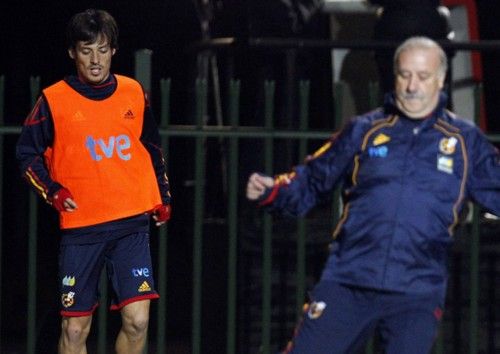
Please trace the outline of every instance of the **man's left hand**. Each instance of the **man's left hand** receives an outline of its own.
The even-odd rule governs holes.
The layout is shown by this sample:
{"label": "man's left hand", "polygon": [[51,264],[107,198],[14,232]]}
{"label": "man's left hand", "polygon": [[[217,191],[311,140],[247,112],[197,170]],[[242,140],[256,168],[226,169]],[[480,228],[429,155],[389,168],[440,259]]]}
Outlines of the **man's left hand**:
{"label": "man's left hand", "polygon": [[170,219],[171,213],[171,207],[169,204],[165,205],[162,204],[155,206],[152,211],[152,216],[153,218],[156,222],[156,226],[160,226],[164,224]]}

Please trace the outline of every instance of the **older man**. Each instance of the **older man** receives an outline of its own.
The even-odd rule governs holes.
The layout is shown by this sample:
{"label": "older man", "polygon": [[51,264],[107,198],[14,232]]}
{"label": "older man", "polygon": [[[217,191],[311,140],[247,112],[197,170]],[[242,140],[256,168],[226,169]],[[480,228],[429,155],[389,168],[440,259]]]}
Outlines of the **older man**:
{"label": "older man", "polygon": [[446,98],[442,91],[447,68],[447,58],[441,47],[433,40],[423,37],[413,37],[401,44],[394,55],[395,92],[387,95],[384,107],[353,119],[337,134],[303,164],[295,167],[293,171],[273,178],[256,173],[250,176],[247,186],[247,197],[270,211],[290,216],[304,215],[321,200],[330,195],[334,187],[342,180],[344,208],[342,217],[334,232],[331,252],[319,282],[311,293],[311,301],[293,339],[286,348],[285,353],[311,353],[318,354],[357,353],[376,330],[380,334],[385,352],[389,354],[421,354],[430,352],[443,311],[447,279],[447,257],[461,210],[468,199],[475,201],[494,214],[500,215],[500,155],[477,128],[446,110]]}

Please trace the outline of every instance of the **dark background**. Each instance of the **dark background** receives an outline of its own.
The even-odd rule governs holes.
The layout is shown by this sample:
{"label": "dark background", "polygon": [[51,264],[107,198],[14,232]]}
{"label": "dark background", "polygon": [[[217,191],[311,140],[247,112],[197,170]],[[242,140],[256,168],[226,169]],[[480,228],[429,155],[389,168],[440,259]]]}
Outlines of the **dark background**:
{"label": "dark background", "polygon": [[[120,27],[119,49],[113,60],[112,72],[132,76],[134,67],[134,51],[146,48],[153,49],[153,107],[158,113],[158,78],[172,78],[172,124],[192,124],[192,106],[193,80],[196,76],[196,55],[188,49],[192,43],[202,38],[199,18],[203,13],[193,0],[150,1],[126,0],[104,1],[47,1],[3,0],[0,4],[0,75],[5,75],[5,124],[19,126],[30,109],[29,76],[41,76],[41,87],[49,85],[74,70],[73,62],[69,60],[65,46],[65,25],[73,14],[90,7],[106,9],[114,16]],[[4,175],[3,211],[2,296],[2,340],[11,336],[24,336],[25,313],[26,295],[26,248],[28,195],[26,186],[22,182],[13,158],[16,136],[6,136]],[[318,13],[309,23],[297,27],[296,17],[278,0],[226,0],[213,2],[211,37],[234,36],[243,38],[254,36],[329,38],[328,17]],[[169,269],[175,269],[169,280],[169,310],[174,320],[169,323],[169,332],[172,337],[188,340],[190,328],[190,304],[190,241],[184,239],[190,226],[187,220],[185,225],[174,226],[170,236]],[[38,267],[42,277],[38,286],[42,305],[37,309],[42,328],[58,328],[57,301],[52,300],[57,284],[50,279],[55,278],[58,239],[56,218],[46,205],[40,205],[40,213],[44,220],[40,223],[38,243],[39,251]],[[283,56],[264,52],[257,53],[244,51],[235,55],[234,76],[248,83],[242,90],[249,101],[258,96],[256,87],[265,79],[284,79]],[[299,56],[297,75],[311,78],[314,82],[315,94],[311,97],[316,116],[313,126],[319,129],[331,129],[327,119],[331,113],[331,102],[320,93],[328,94],[329,61],[328,52]],[[500,52],[488,52],[483,55],[484,85],[488,128],[490,132],[500,132],[500,119],[496,116],[500,110]],[[477,0],[481,40],[500,40],[500,10],[497,0]],[[183,173],[173,172],[173,190],[178,196],[176,208],[190,208],[189,191],[185,191],[185,183],[192,171],[182,171],[182,162],[192,153],[186,148],[186,155],[176,154],[171,161]],[[259,113],[243,113],[245,124],[257,125],[262,123]],[[53,342],[54,332],[39,336]],[[212,209],[215,214],[220,207],[215,198]],[[222,267],[214,265],[212,269],[216,273]],[[209,199],[217,192],[207,191]],[[13,322],[6,327],[6,319]],[[219,62],[224,67],[224,57]],[[224,316],[213,312],[213,316]]]}
{"label": "dark background", "polygon": [[[190,44],[202,38],[199,19],[207,13],[196,2],[200,0],[96,1],[51,1],[3,0],[0,5],[0,73],[6,76],[6,101],[5,112],[7,124],[20,124],[30,108],[28,79],[32,75],[40,75],[43,88],[73,71],[73,64],[67,57],[64,34],[66,23],[73,14],[90,7],[105,8],[115,17],[120,27],[119,51],[113,60],[113,72],[132,75],[134,52],[139,49],[148,48],[154,51],[153,74],[154,79],[170,77],[174,83],[173,94],[186,99],[195,71],[195,55],[188,49]],[[210,15],[211,20],[210,33],[211,37],[225,37],[232,36],[243,38],[254,36],[328,38],[328,19],[326,14],[317,14],[305,25],[300,25],[300,18],[279,0],[213,0]],[[500,121],[494,117],[500,108],[500,102],[497,98],[500,90],[500,71],[497,67],[500,53],[490,51],[483,55],[484,82],[489,130],[500,131]],[[496,0],[477,0],[481,40],[500,40],[498,21],[500,6]],[[259,70],[258,64],[250,65],[247,58],[236,58],[236,77],[241,78],[255,77],[253,70]],[[320,75],[315,66],[305,64],[303,69],[309,76]],[[278,75],[276,67],[284,63],[277,63],[273,72],[269,71],[259,76],[269,78]],[[176,105],[180,114],[186,107],[182,103]],[[295,0],[310,4],[313,0]],[[254,57],[257,62],[262,59]]]}

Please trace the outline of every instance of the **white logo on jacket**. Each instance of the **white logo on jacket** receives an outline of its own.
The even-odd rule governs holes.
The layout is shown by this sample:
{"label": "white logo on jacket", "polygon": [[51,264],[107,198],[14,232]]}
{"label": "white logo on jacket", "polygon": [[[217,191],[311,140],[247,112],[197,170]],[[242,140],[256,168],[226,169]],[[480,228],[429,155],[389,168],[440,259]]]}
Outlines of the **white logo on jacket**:
{"label": "white logo on jacket", "polygon": [[325,302],[321,301],[319,302],[312,302],[309,307],[308,313],[308,317],[311,319],[315,319],[319,318],[322,314],[327,305],[326,304]]}

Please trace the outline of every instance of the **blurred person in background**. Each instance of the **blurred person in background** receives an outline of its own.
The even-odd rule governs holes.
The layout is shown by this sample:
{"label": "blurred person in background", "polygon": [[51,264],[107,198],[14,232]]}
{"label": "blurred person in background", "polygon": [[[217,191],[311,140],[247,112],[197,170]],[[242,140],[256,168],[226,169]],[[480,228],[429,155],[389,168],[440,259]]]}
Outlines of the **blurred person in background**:
{"label": "blurred person in background", "polygon": [[[401,43],[407,38],[415,36],[424,36],[438,41],[453,40],[454,33],[449,22],[449,11],[446,7],[442,6],[440,0],[369,0],[374,5],[378,5],[377,16],[377,21],[375,25],[373,39],[379,41],[393,41]],[[379,78],[382,92],[388,92],[394,90],[394,75],[393,71],[392,60],[394,53],[394,49],[379,49],[375,51],[375,58],[379,73]],[[452,58],[452,53],[447,51],[448,59]]]}

